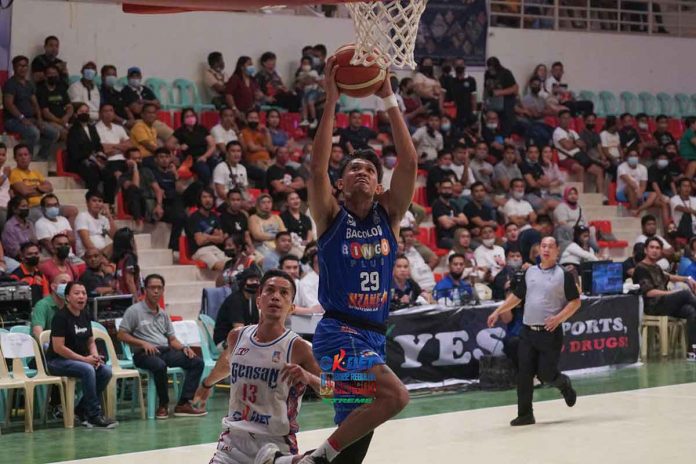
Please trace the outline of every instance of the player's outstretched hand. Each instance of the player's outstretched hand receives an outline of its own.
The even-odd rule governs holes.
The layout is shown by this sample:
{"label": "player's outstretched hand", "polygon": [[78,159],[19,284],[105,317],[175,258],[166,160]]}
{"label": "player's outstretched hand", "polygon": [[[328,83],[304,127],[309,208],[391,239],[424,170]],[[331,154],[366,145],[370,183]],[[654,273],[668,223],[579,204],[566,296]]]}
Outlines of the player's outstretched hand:
{"label": "player's outstretched hand", "polygon": [[297,364],[286,364],[284,368],[281,371],[281,381],[287,382],[290,385],[295,385],[299,383],[307,385],[310,383],[310,375],[307,371]]}
{"label": "player's outstretched hand", "polygon": [[340,93],[335,79],[338,66],[334,57],[332,56],[326,61],[325,70],[324,89],[326,93],[326,103],[330,104],[334,104],[340,99]]}
{"label": "player's outstretched hand", "polygon": [[387,75],[387,76],[383,82],[381,87],[375,93],[378,97],[383,98],[388,97],[388,96],[393,94],[393,90],[391,86],[391,81],[388,74]]}

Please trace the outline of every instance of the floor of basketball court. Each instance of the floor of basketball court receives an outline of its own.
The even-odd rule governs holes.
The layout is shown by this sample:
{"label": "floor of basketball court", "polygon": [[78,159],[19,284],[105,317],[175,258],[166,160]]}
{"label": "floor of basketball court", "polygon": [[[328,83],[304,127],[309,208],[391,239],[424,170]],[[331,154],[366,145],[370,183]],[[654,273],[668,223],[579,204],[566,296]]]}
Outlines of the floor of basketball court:
{"label": "floor of basketball court", "polygon": [[[649,363],[640,367],[578,377],[573,380],[580,395],[577,406],[569,410],[554,389],[538,389],[535,393],[537,426],[512,428],[507,424],[516,412],[514,391],[486,392],[481,391],[417,396],[399,418],[384,425],[376,433],[365,464],[393,463],[447,462],[453,458],[467,462],[568,464],[593,462],[630,463],[691,463],[696,452],[696,362]],[[166,421],[140,421],[125,406],[119,415],[120,427],[112,431],[79,429],[65,430],[56,425],[38,426],[33,434],[21,433],[21,423],[15,423],[11,430],[3,429],[1,462],[39,463],[78,460],[82,464],[142,463],[161,462],[188,464],[209,462],[226,408],[226,392],[219,391],[210,405],[208,417],[202,418],[171,418]],[[327,403],[307,402],[301,411],[299,442],[302,450],[313,448],[329,434],[332,415]]]}

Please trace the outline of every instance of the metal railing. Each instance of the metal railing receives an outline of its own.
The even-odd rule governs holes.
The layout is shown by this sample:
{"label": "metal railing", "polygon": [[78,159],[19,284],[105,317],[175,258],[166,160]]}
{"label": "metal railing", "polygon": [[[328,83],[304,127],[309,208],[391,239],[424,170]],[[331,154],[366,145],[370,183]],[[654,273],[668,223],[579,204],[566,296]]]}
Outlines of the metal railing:
{"label": "metal railing", "polygon": [[499,27],[616,33],[655,34],[685,37],[696,37],[696,0],[633,0],[629,1],[615,0],[489,0],[489,26]]}

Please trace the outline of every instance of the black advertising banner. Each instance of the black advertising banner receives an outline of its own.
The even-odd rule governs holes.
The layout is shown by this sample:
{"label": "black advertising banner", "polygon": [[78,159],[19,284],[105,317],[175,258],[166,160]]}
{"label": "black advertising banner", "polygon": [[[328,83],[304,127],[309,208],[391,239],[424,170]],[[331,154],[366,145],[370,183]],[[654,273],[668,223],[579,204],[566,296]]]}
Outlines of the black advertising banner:
{"label": "black advertising banner", "polygon": [[429,0],[428,5],[420,21],[414,54],[417,59],[427,56],[434,58],[438,62],[443,59],[463,58],[468,67],[485,66],[488,21],[487,17],[486,0]]}
{"label": "black advertising banner", "polygon": [[[487,318],[497,304],[454,308],[444,308],[433,306],[406,309],[392,313],[388,321],[387,358],[389,366],[404,383],[441,382],[450,379],[474,379],[478,377],[479,365],[478,360],[484,355],[503,356],[502,347],[506,332],[503,324],[489,329],[486,325]],[[563,370],[571,370],[632,363],[638,361],[640,308],[639,297],[631,295],[583,298],[581,309],[563,325],[564,335],[564,346],[559,366]]]}

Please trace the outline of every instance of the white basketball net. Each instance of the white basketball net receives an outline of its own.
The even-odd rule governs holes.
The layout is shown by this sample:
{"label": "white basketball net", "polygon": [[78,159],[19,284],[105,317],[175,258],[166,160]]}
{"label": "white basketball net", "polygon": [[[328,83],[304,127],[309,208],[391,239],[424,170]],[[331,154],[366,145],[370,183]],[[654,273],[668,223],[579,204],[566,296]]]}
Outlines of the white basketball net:
{"label": "white basketball net", "polygon": [[377,63],[383,70],[392,66],[399,68],[407,67],[412,69],[416,67],[413,55],[420,18],[427,4],[427,0],[379,0],[371,2],[358,2],[345,4],[351,13],[356,32],[356,48],[350,64],[357,65],[371,65],[375,63],[375,54]]}

